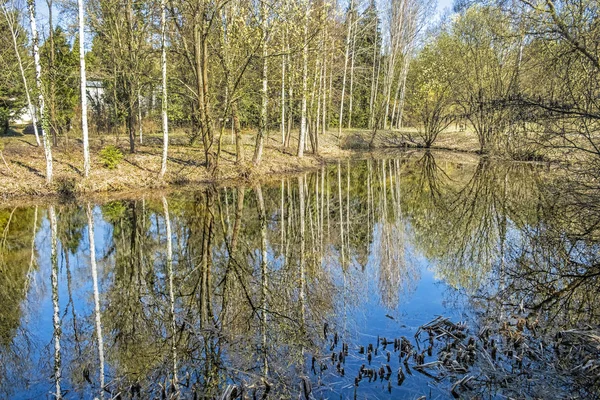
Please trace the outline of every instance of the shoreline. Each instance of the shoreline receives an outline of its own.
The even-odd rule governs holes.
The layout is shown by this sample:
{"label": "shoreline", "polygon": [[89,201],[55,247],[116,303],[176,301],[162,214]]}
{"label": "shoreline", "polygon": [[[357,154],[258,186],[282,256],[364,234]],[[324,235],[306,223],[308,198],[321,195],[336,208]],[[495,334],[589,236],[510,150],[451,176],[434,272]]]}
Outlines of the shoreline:
{"label": "shoreline", "polygon": [[[257,166],[252,163],[253,137],[246,135],[244,146],[245,160],[240,164],[236,163],[232,144],[223,145],[219,167],[214,175],[207,172],[204,166],[204,154],[201,147],[170,144],[168,170],[163,180],[159,180],[161,146],[156,145],[157,138],[148,135],[145,145],[139,145],[136,153],[125,153],[126,144],[123,139],[96,137],[92,154],[92,171],[88,178],[83,177],[81,171],[83,160],[78,139],[72,139],[70,144],[53,148],[54,180],[50,185],[45,183],[45,161],[39,148],[27,141],[30,137],[23,136],[10,142],[3,153],[11,169],[0,163],[0,201],[3,205],[19,203],[32,203],[39,201],[122,198],[149,191],[168,192],[182,190],[188,190],[209,185],[224,186],[240,184],[254,185],[278,178],[315,170],[340,160],[378,158],[430,151],[440,154],[450,154],[452,158],[474,161],[487,156],[481,154],[471,146],[449,146],[445,143],[434,144],[430,149],[414,146],[392,146],[388,143],[379,143],[372,149],[351,145],[347,142],[340,147],[336,136],[329,133],[322,138],[318,156],[307,152],[303,158],[299,158],[289,149],[282,151],[281,145],[271,136],[265,146],[262,162]],[[98,155],[100,149],[110,143],[122,149],[124,158],[115,169],[107,169]],[[352,133],[344,138],[352,138]]]}

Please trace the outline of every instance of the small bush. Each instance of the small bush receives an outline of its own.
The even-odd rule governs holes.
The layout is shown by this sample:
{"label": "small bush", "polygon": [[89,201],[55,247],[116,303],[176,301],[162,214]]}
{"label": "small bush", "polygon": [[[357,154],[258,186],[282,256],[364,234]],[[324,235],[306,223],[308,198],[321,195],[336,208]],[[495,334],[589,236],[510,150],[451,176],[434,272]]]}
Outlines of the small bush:
{"label": "small bush", "polygon": [[113,145],[108,145],[101,150],[99,154],[101,160],[106,168],[111,169],[115,169],[123,158],[123,155],[119,148]]}
{"label": "small bush", "polygon": [[57,191],[62,200],[74,198],[76,191],[76,182],[73,178],[59,177],[56,180],[56,185]]}

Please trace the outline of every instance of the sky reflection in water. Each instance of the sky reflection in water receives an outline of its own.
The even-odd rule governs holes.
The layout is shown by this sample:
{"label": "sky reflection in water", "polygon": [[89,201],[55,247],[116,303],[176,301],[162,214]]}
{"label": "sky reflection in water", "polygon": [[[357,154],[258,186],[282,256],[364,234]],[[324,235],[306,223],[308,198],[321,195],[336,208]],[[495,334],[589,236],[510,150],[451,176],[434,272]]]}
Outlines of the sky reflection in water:
{"label": "sky reflection in water", "polygon": [[[512,266],[526,255],[525,249],[535,252],[534,233],[558,231],[566,238],[571,234],[555,221],[546,196],[547,177],[541,168],[523,164],[497,164],[483,160],[451,160],[446,156],[416,153],[383,160],[343,161],[318,171],[253,187],[204,188],[194,192],[91,204],[89,215],[85,202],[0,209],[2,237],[0,291],[3,309],[0,313],[0,398],[52,398],[58,389],[67,398],[125,396],[159,397],[179,391],[182,398],[220,395],[231,384],[241,385],[261,396],[267,385],[273,397],[299,397],[303,377],[308,377],[315,398],[360,398],[448,398],[453,380],[449,377],[438,383],[415,371],[397,386],[398,354],[391,352],[392,379],[354,385],[358,369],[368,361],[357,349],[381,338],[413,338],[419,326],[442,314],[455,322],[467,321],[473,333],[484,323],[482,315],[498,317],[498,310],[479,306],[482,294],[507,293]],[[330,344],[335,331],[341,342],[350,345],[343,378],[331,361]],[[94,286],[89,251],[88,222],[93,216],[98,283]],[[577,243],[584,255],[597,255],[597,242],[591,236]],[[377,368],[387,365],[387,350],[380,347],[371,364]],[[99,351],[103,350],[105,391],[101,390]],[[311,372],[312,357],[328,369]],[[172,254],[167,250],[167,228],[172,232]],[[52,258],[53,237],[57,243],[55,265]],[[94,313],[96,288],[100,315]],[[564,243],[556,243],[546,249],[564,248]],[[324,340],[324,323],[328,323],[328,339]],[[56,214],[55,236],[50,216]],[[163,216],[169,212],[169,227]],[[492,397],[503,391],[495,388]]]}

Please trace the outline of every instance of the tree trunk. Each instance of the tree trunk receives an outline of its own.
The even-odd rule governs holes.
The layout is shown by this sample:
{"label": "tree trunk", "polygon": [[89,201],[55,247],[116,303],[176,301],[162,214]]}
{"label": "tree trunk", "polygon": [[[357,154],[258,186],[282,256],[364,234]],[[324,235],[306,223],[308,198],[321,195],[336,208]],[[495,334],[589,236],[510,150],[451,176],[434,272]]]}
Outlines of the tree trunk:
{"label": "tree trunk", "polygon": [[267,26],[267,6],[265,1],[263,1],[261,7],[262,48],[262,76],[261,105],[259,127],[257,135],[253,160],[254,165],[259,165],[262,158],[265,137],[266,135],[267,123],[268,93],[268,79],[267,75],[268,71],[267,48],[267,41],[268,37]]}
{"label": "tree trunk", "polygon": [[368,127],[372,130],[374,118],[374,114],[375,94],[378,88],[376,82],[378,79],[378,75],[376,81],[376,68],[379,59],[378,54],[378,41],[377,43],[378,35],[378,20],[379,19],[375,18],[374,30],[375,36],[373,50],[372,68],[371,89],[369,107],[369,123]]}
{"label": "tree trunk", "polygon": [[86,75],[85,56],[84,33],[84,9],[83,0],[78,0],[79,37],[80,75],[81,114],[84,163],[84,176],[88,178],[90,171],[90,163],[89,142],[88,129],[87,110]]}
{"label": "tree trunk", "polygon": [[285,142],[286,132],[285,127],[286,123],[285,112],[285,92],[286,66],[287,54],[282,56],[281,91],[281,127],[282,147],[285,147]]}
{"label": "tree trunk", "polygon": [[346,87],[346,82],[347,72],[349,57],[350,47],[350,43],[352,31],[352,22],[353,4],[353,0],[350,0],[350,7],[348,12],[347,23],[346,45],[345,50],[345,56],[343,76],[342,85],[342,89],[340,105],[339,121],[338,130],[338,144],[341,139],[342,127],[343,121],[344,99]]}
{"label": "tree trunk", "polygon": [[244,155],[240,124],[238,112],[238,101],[237,99],[232,102],[231,108],[232,106],[232,120],[234,133],[235,137],[236,153],[236,163],[241,164],[244,160]]}
{"label": "tree trunk", "polygon": [[46,182],[51,184],[53,175],[53,165],[51,147],[50,141],[47,132],[48,123],[45,114],[45,104],[42,85],[42,80],[40,59],[39,50],[39,41],[35,18],[35,0],[28,0],[28,4],[29,16],[32,34],[32,39],[36,77],[36,84],[38,92],[38,97],[40,116],[42,123],[42,137],[46,162]]}
{"label": "tree trunk", "polygon": [[355,57],[356,43],[356,30],[355,28],[352,40],[352,48],[351,52],[352,56],[350,71],[350,82],[349,99],[348,122],[348,128],[350,129],[352,126],[353,101],[354,76]]}
{"label": "tree trunk", "polygon": [[166,41],[166,0],[161,0],[161,64],[162,86],[162,102],[161,107],[163,138],[163,146],[161,168],[159,175],[160,179],[163,179],[167,169],[168,147],[169,142],[168,121],[168,116],[167,112],[168,108],[167,75]]}
{"label": "tree trunk", "polygon": [[409,65],[410,60],[408,54],[401,74],[402,85],[400,91],[399,103],[398,108],[397,127],[399,130],[402,126],[402,122],[404,106],[405,99],[406,83]]}
{"label": "tree trunk", "polygon": [[[288,97],[288,111],[287,132],[285,140],[284,148],[289,148],[290,144],[291,136],[291,131],[293,124],[293,114],[294,110],[293,93],[295,74],[295,70],[293,68],[293,62],[291,63],[289,62],[291,57],[288,55],[288,76],[289,80]],[[288,41],[287,48],[287,53],[290,54],[290,47]]]}
{"label": "tree trunk", "polygon": [[36,111],[31,99],[29,88],[24,68],[17,41],[17,26],[13,15],[9,13],[5,5],[2,5],[2,11],[9,27],[16,56],[18,61],[19,67],[25,90],[28,107],[32,120],[33,127],[37,146],[41,146],[40,138],[39,137],[37,124]]}
{"label": "tree trunk", "polygon": [[48,43],[50,51],[50,56],[48,68],[49,85],[48,98],[48,116],[49,130],[51,131],[52,139],[52,145],[57,147],[57,132],[58,128],[56,118],[56,92],[55,83],[56,75],[55,60],[56,56],[55,54],[54,37],[53,14],[53,0],[46,0],[48,11],[48,18],[49,30]]}
{"label": "tree trunk", "polygon": [[302,89],[301,121],[300,127],[300,131],[297,155],[299,158],[303,158],[307,128],[307,101],[308,57],[308,34],[309,12],[309,7],[307,3],[304,19],[303,48],[303,58]]}
{"label": "tree trunk", "polygon": [[137,114],[138,126],[139,140],[139,144],[142,145],[143,143],[143,135],[142,114],[142,103],[141,88],[138,84],[137,97]]}

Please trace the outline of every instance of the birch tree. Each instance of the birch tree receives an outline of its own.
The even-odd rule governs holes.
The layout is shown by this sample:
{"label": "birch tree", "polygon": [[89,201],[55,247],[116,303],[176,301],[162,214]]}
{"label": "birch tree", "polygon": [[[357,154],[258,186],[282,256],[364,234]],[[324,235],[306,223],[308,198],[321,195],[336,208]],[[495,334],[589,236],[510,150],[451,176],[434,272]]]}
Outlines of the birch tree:
{"label": "birch tree", "polygon": [[86,89],[87,81],[86,76],[85,53],[85,34],[84,7],[83,0],[78,0],[79,39],[80,76],[81,109],[81,115],[84,161],[84,176],[88,178],[90,171],[90,164],[89,141],[88,131],[87,108],[87,96]]}
{"label": "birch tree", "polygon": [[166,0],[161,0],[161,23],[160,27],[161,31],[161,66],[162,88],[161,117],[162,115],[163,146],[161,168],[159,176],[162,180],[166,172],[167,168],[168,146],[169,139],[168,126],[168,121],[167,108],[168,104],[167,91],[167,68],[166,45]]}
{"label": "birch tree", "polygon": [[39,41],[35,16],[35,0],[27,0],[30,24],[31,28],[34,59],[36,80],[36,85],[38,92],[39,113],[42,123],[42,127],[41,127],[44,151],[46,162],[46,182],[51,184],[53,176],[53,166],[51,146],[49,137],[47,131],[47,121],[45,118],[45,102],[42,84],[42,74],[39,51]]}
{"label": "birch tree", "polygon": [[6,4],[2,4],[1,8],[11,35],[12,42],[24,87],[27,101],[28,110],[31,116],[33,128],[37,146],[41,146],[38,130],[36,114],[36,110],[31,99],[28,81],[26,76],[22,58],[21,55],[21,50],[18,43],[19,25],[16,19],[16,12],[10,11],[7,9]]}
{"label": "birch tree", "polygon": [[346,83],[347,71],[349,59],[350,51],[351,36],[352,32],[352,20],[354,0],[350,0],[349,10],[347,16],[346,22],[347,28],[346,36],[345,55],[343,74],[342,84],[342,88],[340,104],[339,120],[338,129],[338,141],[340,141],[343,122],[344,98],[345,97]]}
{"label": "birch tree", "polygon": [[308,32],[309,22],[310,4],[308,0],[304,1],[305,10],[304,19],[303,38],[302,61],[302,90],[301,113],[300,131],[297,155],[299,158],[303,158],[307,129],[307,111],[308,67]]}
{"label": "birch tree", "polygon": [[267,76],[268,70],[268,50],[267,46],[268,36],[268,17],[268,6],[266,0],[262,0],[260,9],[261,19],[262,42],[261,46],[262,50],[261,91],[261,97],[260,116],[257,136],[256,140],[255,151],[253,159],[253,163],[257,165],[261,162],[267,127],[268,92],[268,80]]}

